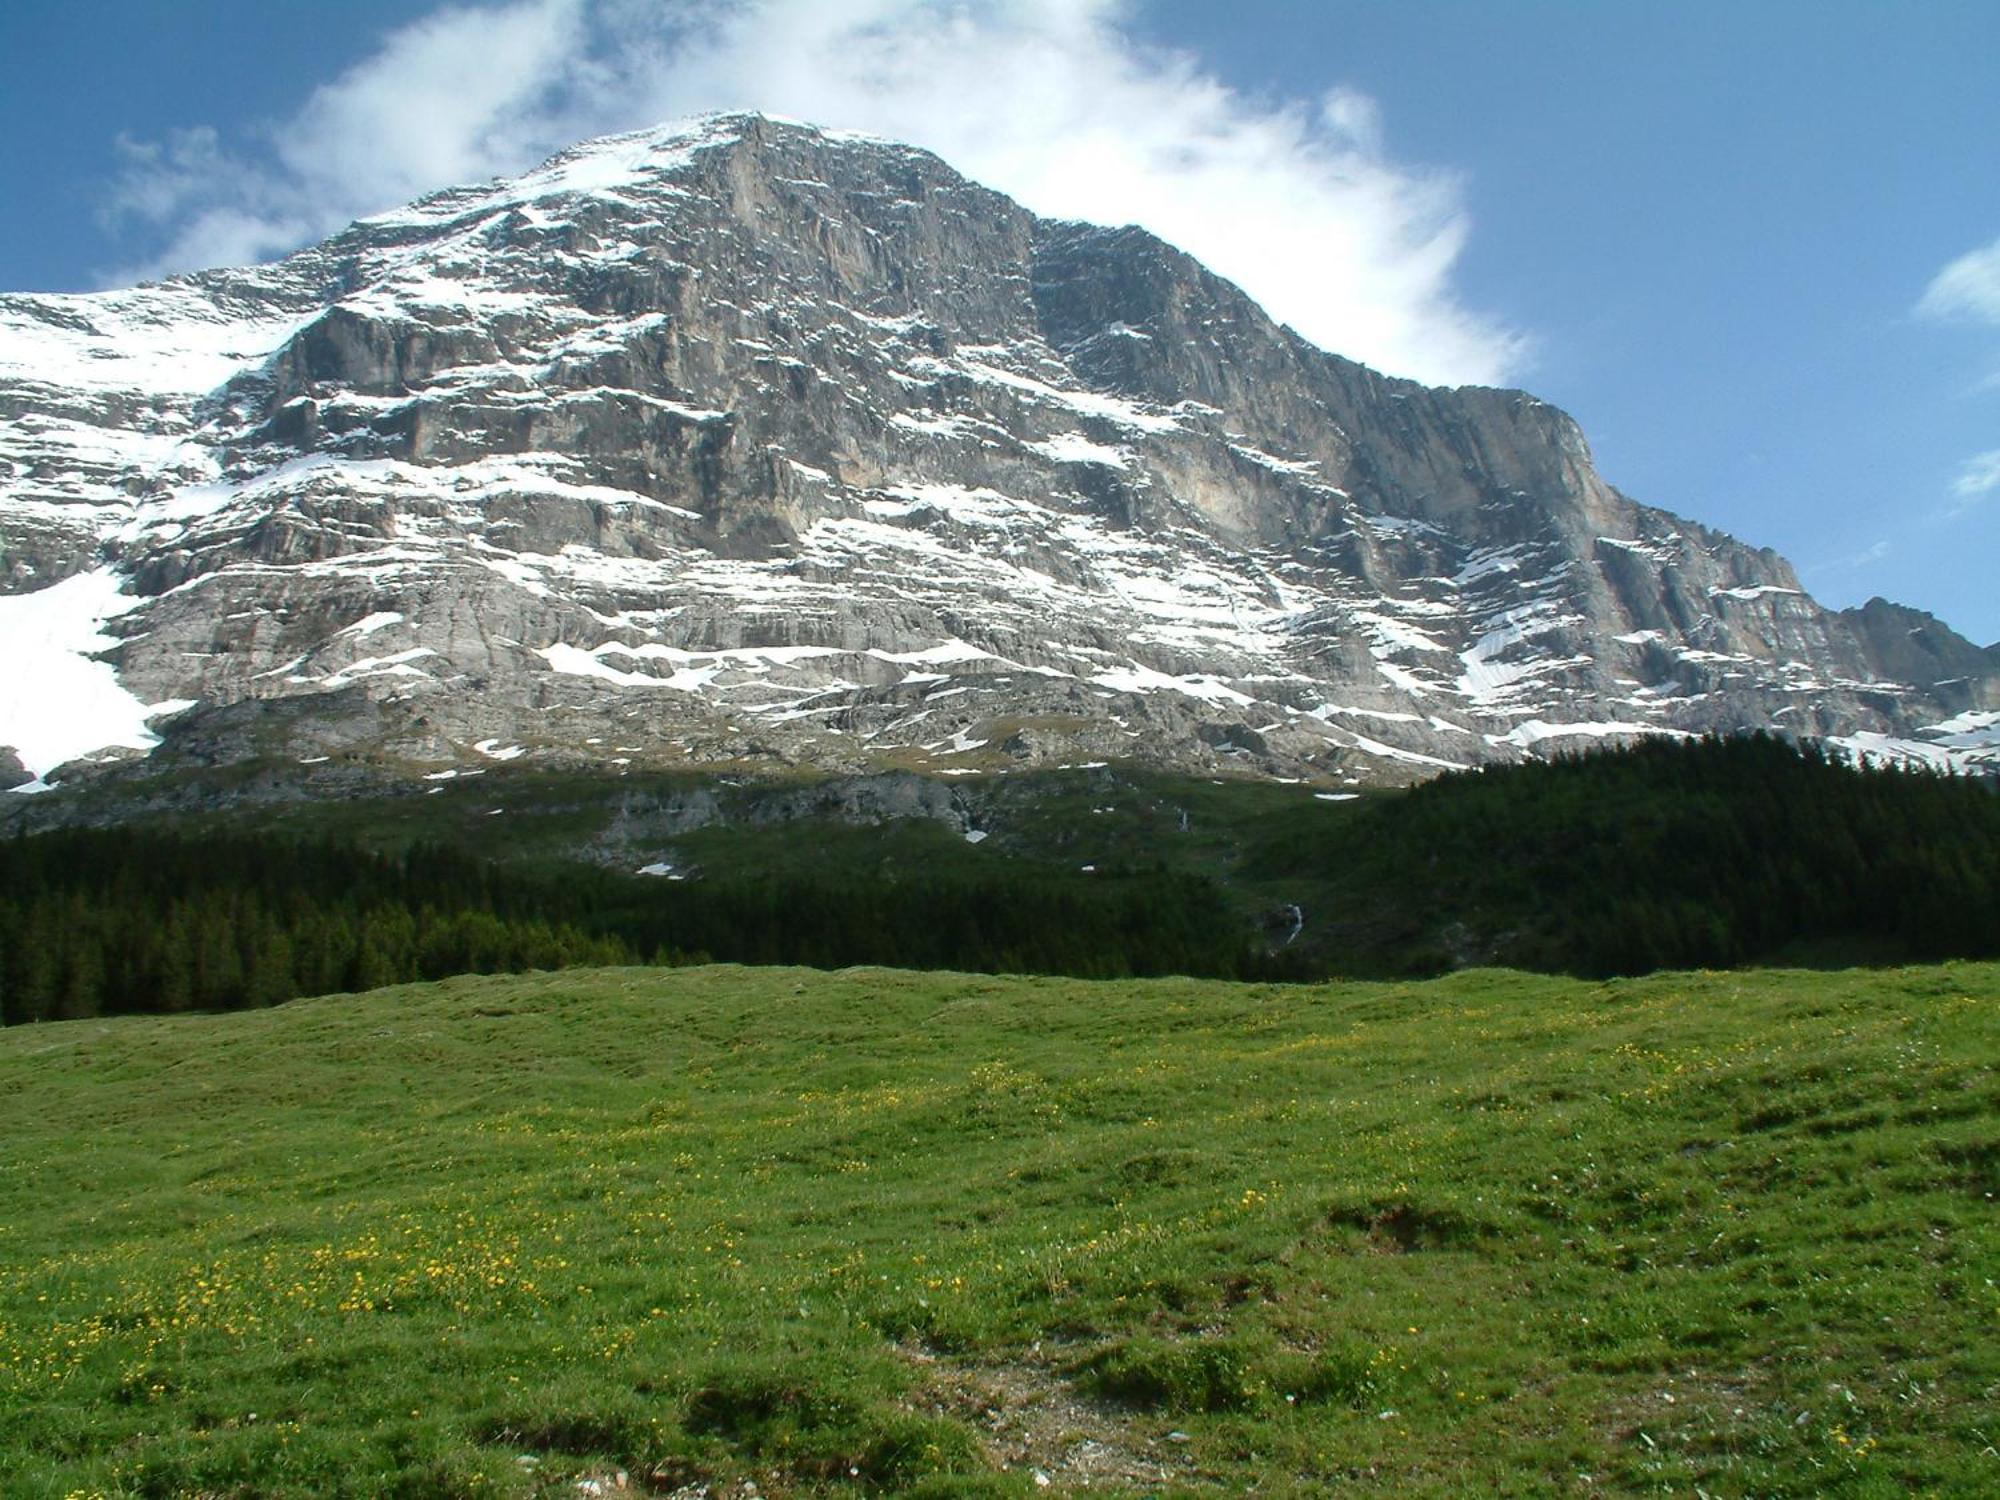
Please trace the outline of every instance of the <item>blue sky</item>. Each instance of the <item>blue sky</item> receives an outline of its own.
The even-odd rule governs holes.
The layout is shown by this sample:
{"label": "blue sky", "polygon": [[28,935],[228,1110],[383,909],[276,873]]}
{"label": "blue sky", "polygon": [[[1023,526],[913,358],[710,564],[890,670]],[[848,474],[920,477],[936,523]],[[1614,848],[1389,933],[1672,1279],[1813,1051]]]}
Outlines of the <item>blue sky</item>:
{"label": "blue sky", "polygon": [[411,0],[343,0],[337,7],[263,0],[6,0],[0,6],[1,290],[72,290],[279,249],[430,187],[522,167],[570,139],[698,108],[750,106],[917,138],[1044,212],[1145,222],[1209,260],[1327,347],[1431,380],[1520,383],[1578,416],[1607,478],[1630,494],[1783,552],[1824,601],[1843,606],[1879,593],[1935,612],[1981,643],[2000,641],[2000,7],[1990,0],[1593,3],[1204,0],[773,0],[688,7],[679,0],[489,0],[452,9]]}

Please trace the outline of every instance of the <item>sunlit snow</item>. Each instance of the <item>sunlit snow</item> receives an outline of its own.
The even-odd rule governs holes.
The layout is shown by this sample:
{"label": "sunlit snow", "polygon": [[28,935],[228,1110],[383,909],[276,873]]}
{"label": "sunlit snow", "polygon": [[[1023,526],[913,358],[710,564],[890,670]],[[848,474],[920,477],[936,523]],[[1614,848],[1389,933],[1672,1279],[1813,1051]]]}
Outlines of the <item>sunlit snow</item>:
{"label": "sunlit snow", "polygon": [[123,578],[107,567],[28,593],[0,597],[0,745],[12,745],[25,768],[39,779],[63,763],[106,748],[149,749],[160,739],[148,726],[149,719],[190,705],[180,702],[147,705],[121,685],[112,666],[92,657],[119,644],[101,625],[139,605],[140,599],[122,592]]}

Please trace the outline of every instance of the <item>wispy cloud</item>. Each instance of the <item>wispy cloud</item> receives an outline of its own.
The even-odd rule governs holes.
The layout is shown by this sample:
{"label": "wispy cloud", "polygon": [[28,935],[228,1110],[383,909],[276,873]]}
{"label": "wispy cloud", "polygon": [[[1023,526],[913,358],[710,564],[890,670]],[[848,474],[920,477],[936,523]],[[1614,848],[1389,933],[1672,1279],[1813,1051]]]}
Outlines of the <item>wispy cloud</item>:
{"label": "wispy cloud", "polygon": [[1314,99],[1256,100],[1228,88],[1194,58],[1136,44],[1124,0],[512,0],[443,9],[385,37],[376,53],[254,138],[226,142],[210,130],[127,146],[128,166],[113,195],[114,211],[152,226],[159,248],[137,272],[153,274],[267,257],[433,188],[517,171],[581,138],[708,110],[751,108],[913,141],[1045,215],[1145,225],[1230,277],[1310,339],[1393,372],[1444,383],[1501,383],[1518,374],[1528,352],[1521,334],[1461,303],[1452,276],[1470,228],[1457,178],[1394,161],[1375,102],[1347,88]]}
{"label": "wispy cloud", "polygon": [[1934,277],[1917,306],[1919,314],[1938,318],[1964,319],[2000,325],[2000,238],[1992,243],[1959,257],[1946,266]]}
{"label": "wispy cloud", "polygon": [[1964,462],[1951,485],[1951,493],[1957,502],[1950,514],[1962,514],[1974,508],[2000,489],[2000,448],[1978,454]]}
{"label": "wispy cloud", "polygon": [[[1935,275],[1915,308],[1919,315],[1945,320],[1966,321],[2000,327],[2000,238],[1990,244],[1956,258]],[[1950,499],[1941,515],[1947,520],[1958,518],[1983,505],[2000,487],[2000,449],[1992,449],[1965,459],[1949,486]],[[2000,370],[1981,383],[1980,389],[2000,388]]]}
{"label": "wispy cloud", "polygon": [[106,279],[112,282],[269,258],[338,228],[359,215],[390,207],[429,190],[519,170],[571,142],[570,130],[587,134],[596,117],[583,101],[593,80],[587,0],[518,0],[498,7],[446,7],[387,36],[375,55],[313,93],[293,116],[228,144],[208,126],[177,133],[162,142],[119,141],[127,166],[108,194],[107,217],[144,219],[158,232],[157,247],[145,261]]}
{"label": "wispy cloud", "polygon": [[1891,543],[1887,538],[1876,541],[1860,552],[1844,557],[1816,562],[1802,571],[1812,576],[1826,576],[1861,571],[1885,559],[1893,550]]}

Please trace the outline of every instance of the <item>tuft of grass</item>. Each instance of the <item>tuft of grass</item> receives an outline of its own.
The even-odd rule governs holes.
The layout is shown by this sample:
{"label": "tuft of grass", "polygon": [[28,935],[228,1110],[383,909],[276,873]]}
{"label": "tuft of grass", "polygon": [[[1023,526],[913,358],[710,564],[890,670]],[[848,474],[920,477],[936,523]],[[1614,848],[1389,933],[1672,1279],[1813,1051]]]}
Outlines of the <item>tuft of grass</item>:
{"label": "tuft of grass", "polygon": [[1076,1371],[1084,1388],[1102,1397],[1138,1408],[1177,1415],[1245,1411],[1267,1403],[1276,1387],[1270,1369],[1271,1339],[1231,1336],[1170,1338],[1144,1335],[1110,1341],[1081,1362]]}
{"label": "tuft of grass", "polygon": [[817,1379],[741,1360],[706,1372],[685,1403],[681,1421],[690,1434],[712,1438],[756,1462],[776,1465],[792,1476],[838,1482],[851,1479],[873,1487],[899,1487],[925,1477],[982,1468],[977,1442],[962,1424],[929,1418],[857,1392],[845,1371],[826,1371]]}
{"label": "tuft of grass", "polygon": [[10,1496],[574,1495],[594,1485],[646,1493],[1001,1495],[1261,1493],[1854,1495],[1998,1491],[2000,967],[1958,964],[1867,973],[1697,973],[1595,984],[1487,970],[1424,983],[1284,986],[728,968],[479,976],[228,1015],[47,1023],[0,1032],[0,1491]]}

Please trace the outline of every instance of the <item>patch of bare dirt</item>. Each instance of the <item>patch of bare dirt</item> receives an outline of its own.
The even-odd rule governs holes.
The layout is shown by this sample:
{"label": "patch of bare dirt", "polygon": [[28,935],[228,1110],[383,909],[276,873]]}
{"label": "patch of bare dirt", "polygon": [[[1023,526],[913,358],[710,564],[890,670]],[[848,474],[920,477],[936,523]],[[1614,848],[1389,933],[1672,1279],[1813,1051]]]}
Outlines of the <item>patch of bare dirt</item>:
{"label": "patch of bare dirt", "polygon": [[980,1432],[993,1467],[1031,1472],[1037,1484],[1056,1494],[1096,1487],[1141,1487],[1188,1483],[1201,1478],[1179,1434],[1076,1392],[1044,1358],[1033,1352],[1005,1362],[966,1363],[923,1349],[907,1349],[904,1354],[924,1371],[923,1396],[933,1415],[954,1417]]}

